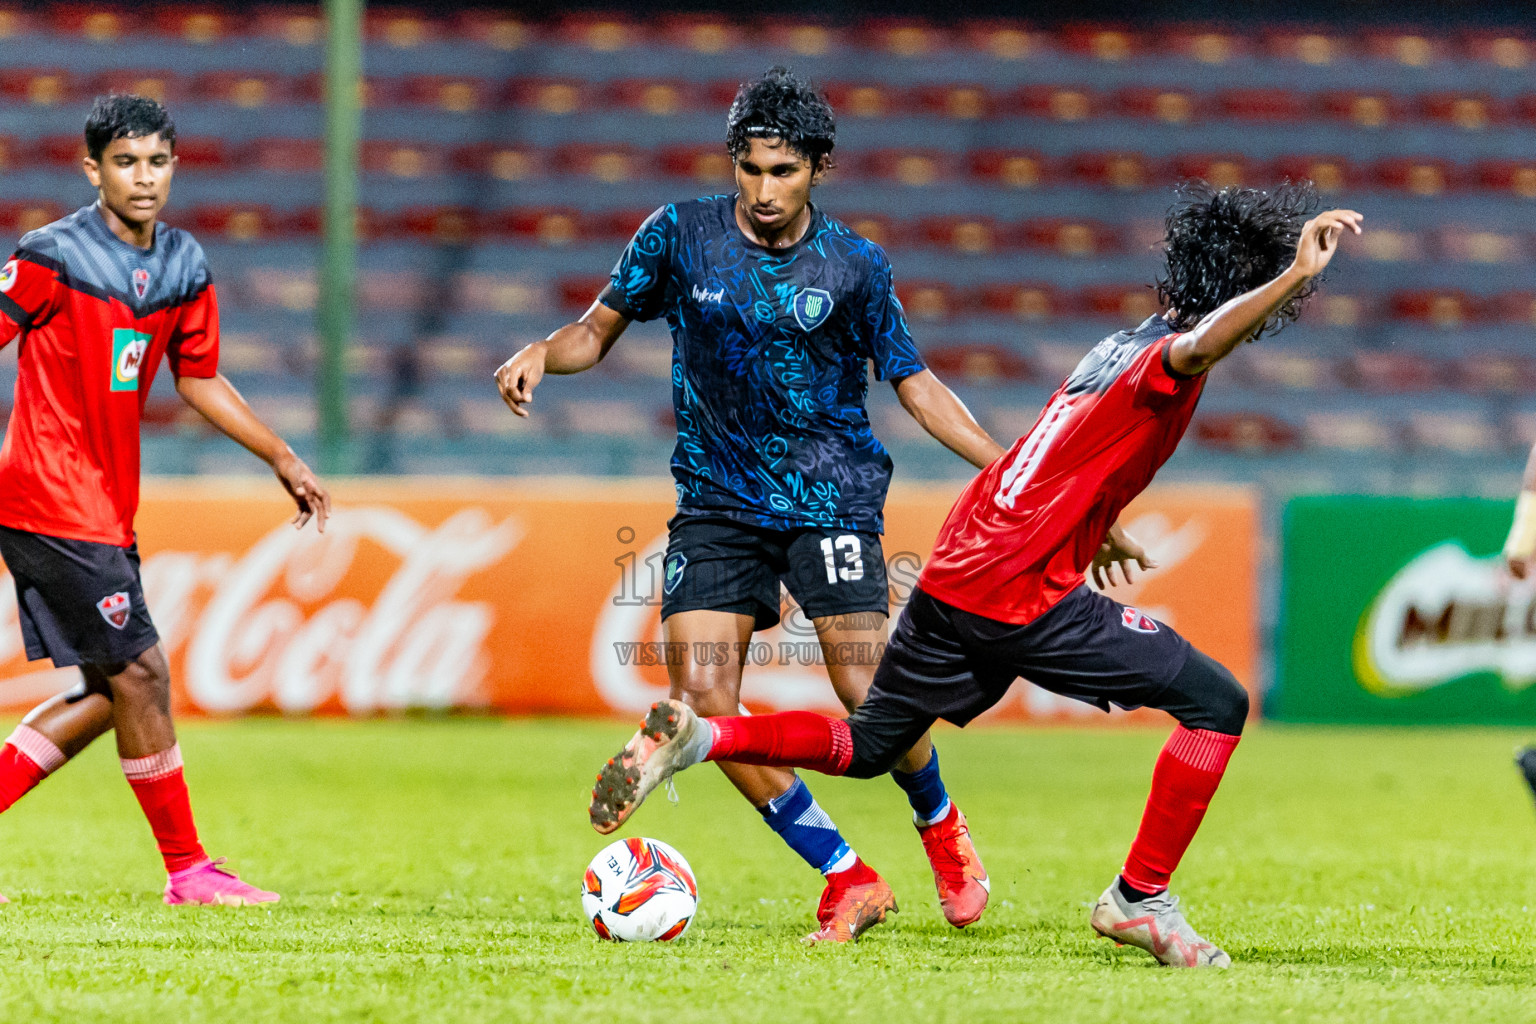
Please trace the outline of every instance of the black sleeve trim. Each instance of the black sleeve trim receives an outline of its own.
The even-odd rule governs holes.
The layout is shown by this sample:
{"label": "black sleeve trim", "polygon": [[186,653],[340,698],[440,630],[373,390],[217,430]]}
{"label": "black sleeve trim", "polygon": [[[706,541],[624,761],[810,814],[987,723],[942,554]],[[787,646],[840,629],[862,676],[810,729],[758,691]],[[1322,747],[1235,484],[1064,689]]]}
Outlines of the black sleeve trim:
{"label": "black sleeve trim", "polygon": [[1171,345],[1171,339],[1180,335],[1171,335],[1165,341],[1161,355],[1163,369],[1170,377],[1176,380],[1193,380],[1201,374],[1185,374],[1172,367],[1170,359]]}
{"label": "black sleeve trim", "polygon": [[62,277],[65,272],[65,264],[61,261],[44,255],[34,250],[24,248],[16,251],[14,258],[21,259],[35,264]]}
{"label": "black sleeve trim", "polygon": [[28,313],[13,300],[4,294],[0,294],[0,313],[3,313],[22,328],[29,328],[31,318]]}
{"label": "black sleeve trim", "polygon": [[624,296],[610,281],[599,294],[598,301],[603,305],[631,321],[641,319],[633,308],[629,305]]}

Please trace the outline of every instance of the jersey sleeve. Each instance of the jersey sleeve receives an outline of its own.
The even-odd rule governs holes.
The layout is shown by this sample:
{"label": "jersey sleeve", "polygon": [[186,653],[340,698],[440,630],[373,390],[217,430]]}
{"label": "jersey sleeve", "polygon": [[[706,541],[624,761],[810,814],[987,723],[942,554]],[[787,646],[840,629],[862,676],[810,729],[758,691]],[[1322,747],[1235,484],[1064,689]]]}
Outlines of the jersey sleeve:
{"label": "jersey sleeve", "polygon": [[866,302],[862,311],[864,327],[868,333],[870,356],[877,380],[899,381],[924,370],[926,366],[915,344],[894,287],[892,269],[888,259],[878,247],[873,247]]}
{"label": "jersey sleeve", "polygon": [[53,245],[45,241],[31,246],[23,245],[0,269],[0,345],[9,343],[19,332],[41,326],[57,311],[62,301],[63,290],[62,279],[63,266]]}
{"label": "jersey sleeve", "polygon": [[176,328],[167,349],[167,358],[174,377],[212,378],[217,374],[220,336],[216,292],[210,281],[193,299],[182,306]]}
{"label": "jersey sleeve", "polygon": [[654,319],[663,312],[670,278],[670,264],[675,253],[678,234],[677,209],[675,205],[667,205],[654,212],[641,226],[612,270],[609,282],[599,296],[599,301],[628,319],[642,322]]}
{"label": "jersey sleeve", "polygon": [[1125,385],[1134,391],[1139,398],[1149,403],[1154,403],[1178,396],[1191,386],[1195,386],[1199,378],[1180,374],[1173,370],[1169,363],[1169,347],[1180,334],[1170,334],[1145,349],[1122,378]]}

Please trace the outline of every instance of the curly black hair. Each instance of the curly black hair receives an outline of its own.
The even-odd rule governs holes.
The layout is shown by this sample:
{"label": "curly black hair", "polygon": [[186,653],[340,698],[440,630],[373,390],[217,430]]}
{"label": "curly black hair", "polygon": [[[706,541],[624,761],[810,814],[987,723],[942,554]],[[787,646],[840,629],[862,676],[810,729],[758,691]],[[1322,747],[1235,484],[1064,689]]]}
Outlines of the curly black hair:
{"label": "curly black hair", "polygon": [[[1155,282],[1158,298],[1170,311],[1171,326],[1180,331],[1192,329],[1204,316],[1230,300],[1277,277],[1294,258],[1302,224],[1319,205],[1318,193],[1311,181],[1288,182],[1269,190],[1229,186],[1218,189],[1198,179],[1179,186],[1167,216],[1164,243],[1166,270]],[[1278,308],[1255,334],[1255,338],[1297,319],[1304,301],[1316,290],[1316,279]]]}
{"label": "curly black hair", "polygon": [[118,138],[140,138],[158,134],[169,143],[174,153],[176,134],[175,127],[166,108],[153,98],[132,94],[111,94],[96,97],[84,128],[84,135],[88,153],[92,159],[99,161],[107,145]]}
{"label": "curly black hair", "polygon": [[836,128],[831,104],[805,80],[785,67],[774,66],[755,82],[743,84],[736,95],[727,116],[726,147],[734,160],[750,150],[750,140],[755,137],[779,138],[790,150],[809,161],[814,171],[832,167],[830,155],[835,145]]}

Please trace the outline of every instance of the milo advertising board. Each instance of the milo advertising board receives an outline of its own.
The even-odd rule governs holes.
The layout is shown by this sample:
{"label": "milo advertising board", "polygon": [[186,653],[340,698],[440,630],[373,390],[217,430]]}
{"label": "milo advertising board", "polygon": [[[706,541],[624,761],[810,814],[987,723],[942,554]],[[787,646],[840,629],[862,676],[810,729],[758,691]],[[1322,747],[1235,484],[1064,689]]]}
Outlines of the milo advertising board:
{"label": "milo advertising board", "polygon": [[1508,579],[1498,557],[1513,511],[1513,502],[1470,499],[1307,497],[1289,502],[1282,527],[1283,575],[1275,685],[1266,702],[1266,714],[1276,719],[1307,722],[1437,724],[1536,724],[1536,586]]}

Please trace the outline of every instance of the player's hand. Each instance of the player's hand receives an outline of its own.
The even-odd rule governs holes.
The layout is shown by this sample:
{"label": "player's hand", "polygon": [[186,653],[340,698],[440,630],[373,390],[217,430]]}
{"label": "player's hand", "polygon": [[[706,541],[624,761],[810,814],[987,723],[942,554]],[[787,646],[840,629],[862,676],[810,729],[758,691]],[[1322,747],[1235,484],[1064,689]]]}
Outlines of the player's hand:
{"label": "player's hand", "polygon": [[1331,260],[1343,233],[1347,230],[1359,235],[1362,230],[1363,215],[1351,210],[1328,210],[1306,222],[1301,231],[1293,264],[1293,269],[1308,277],[1313,277],[1321,273]]}
{"label": "player's hand", "polygon": [[1524,580],[1532,576],[1532,570],[1536,568],[1536,557],[1506,556],[1506,567],[1510,575],[1517,580]]}
{"label": "player's hand", "polygon": [[530,413],[523,407],[532,401],[532,392],[544,375],[547,346],[544,342],[535,342],[525,347],[498,368],[495,377],[501,396],[511,410],[517,415],[526,418]]}
{"label": "player's hand", "polygon": [[307,465],[290,451],[277,460],[273,467],[278,478],[297,505],[297,511],[292,521],[295,528],[300,530],[312,518],[316,519],[318,532],[323,533],[331,510],[330,496]]}
{"label": "player's hand", "polygon": [[1129,584],[1133,582],[1132,568],[1133,564],[1144,571],[1156,568],[1158,563],[1148,555],[1143,546],[1117,525],[1111,529],[1092,561],[1091,568],[1092,579],[1100,590],[1115,585],[1114,568],[1119,565],[1123,582]]}

